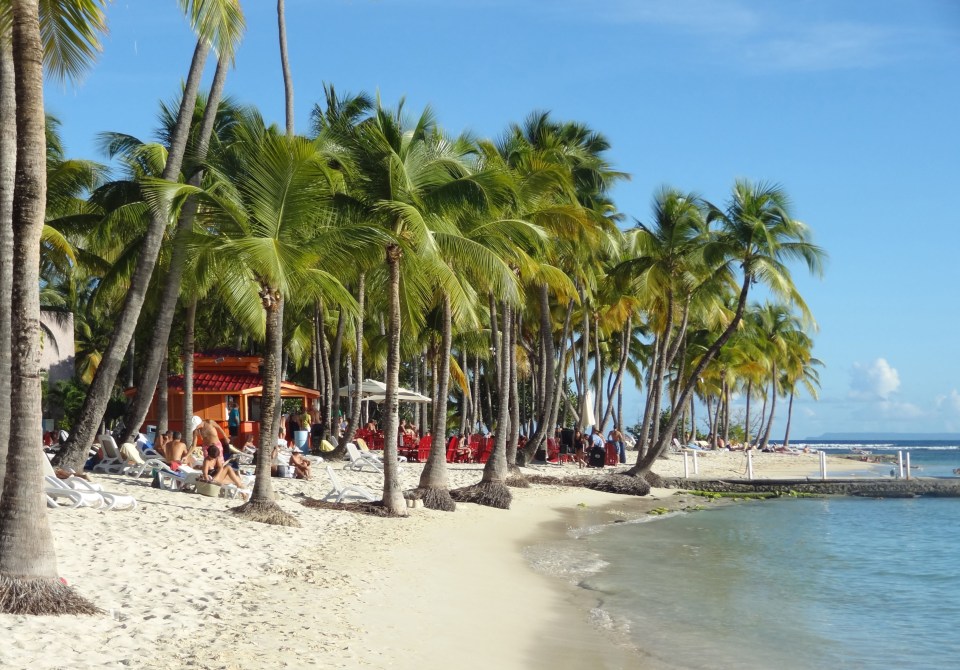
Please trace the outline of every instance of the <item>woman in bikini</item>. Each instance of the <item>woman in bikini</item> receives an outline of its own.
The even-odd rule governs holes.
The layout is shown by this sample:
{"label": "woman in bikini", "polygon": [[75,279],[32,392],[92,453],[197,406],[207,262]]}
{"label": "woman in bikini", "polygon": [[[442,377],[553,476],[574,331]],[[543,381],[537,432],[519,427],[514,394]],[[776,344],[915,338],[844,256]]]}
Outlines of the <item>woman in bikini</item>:
{"label": "woman in bikini", "polygon": [[236,471],[224,463],[220,454],[220,448],[216,446],[209,446],[206,452],[206,456],[203,461],[201,480],[220,485],[234,484],[239,488],[243,488],[242,480]]}

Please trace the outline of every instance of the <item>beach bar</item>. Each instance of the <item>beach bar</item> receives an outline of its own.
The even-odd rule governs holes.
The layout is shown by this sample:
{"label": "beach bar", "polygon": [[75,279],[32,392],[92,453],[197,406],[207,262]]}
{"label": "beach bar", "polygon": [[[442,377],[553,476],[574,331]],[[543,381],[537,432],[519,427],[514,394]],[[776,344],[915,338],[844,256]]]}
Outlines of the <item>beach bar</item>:
{"label": "beach bar", "polygon": [[[240,416],[240,434],[253,433],[259,439],[262,392],[261,357],[233,353],[205,352],[194,354],[193,393],[193,414],[204,419],[212,419],[220,423],[226,431],[230,400],[237,402]],[[184,388],[184,375],[172,375],[167,378],[168,390],[168,424],[170,430],[183,432]],[[320,391],[283,381],[281,385],[281,398],[300,398],[302,407],[309,408],[320,396]],[[145,420],[145,425],[158,423],[157,398],[155,393]],[[126,397],[132,397],[137,391],[136,386],[124,390]]]}

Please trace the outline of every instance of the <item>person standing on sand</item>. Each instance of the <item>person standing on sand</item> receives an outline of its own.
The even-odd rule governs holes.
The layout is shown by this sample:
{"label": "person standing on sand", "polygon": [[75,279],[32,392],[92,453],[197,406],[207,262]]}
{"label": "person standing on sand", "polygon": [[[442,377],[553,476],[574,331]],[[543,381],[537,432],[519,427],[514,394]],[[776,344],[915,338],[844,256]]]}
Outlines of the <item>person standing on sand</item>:
{"label": "person standing on sand", "polygon": [[624,437],[618,426],[615,425],[609,434],[609,440],[615,444],[617,448],[620,464],[626,464],[626,451]]}
{"label": "person standing on sand", "polygon": [[228,415],[228,429],[230,438],[238,437],[240,424],[240,416],[238,407],[235,401],[231,400],[229,404]]}

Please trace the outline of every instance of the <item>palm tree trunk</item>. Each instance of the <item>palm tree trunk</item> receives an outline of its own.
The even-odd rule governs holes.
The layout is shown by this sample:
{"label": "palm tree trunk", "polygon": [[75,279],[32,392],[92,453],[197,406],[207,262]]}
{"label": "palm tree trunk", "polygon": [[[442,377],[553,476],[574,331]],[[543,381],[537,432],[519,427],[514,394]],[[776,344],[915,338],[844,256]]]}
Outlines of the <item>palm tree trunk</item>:
{"label": "palm tree trunk", "polygon": [[783,447],[786,448],[789,446],[789,439],[792,416],[792,409],[794,397],[794,391],[792,387],[789,396],[788,413],[785,430],[784,441]]}
{"label": "palm tree trunk", "polygon": [[195,325],[197,305],[197,298],[192,298],[186,310],[184,318],[183,355],[183,384],[184,388],[183,411],[183,438],[185,443],[192,444],[193,391],[194,371]]}
{"label": "palm tree trunk", "polygon": [[156,388],[157,406],[157,435],[161,435],[169,429],[169,407],[168,403],[169,399],[168,374],[168,353],[165,349],[161,364],[161,368]]}
{"label": "palm tree trunk", "polygon": [[[496,383],[498,390],[501,386],[501,381],[502,373],[500,351],[500,337],[498,329],[497,314],[497,308],[495,299],[492,293],[488,293],[489,310],[490,318],[490,327],[491,349],[496,354],[495,363]],[[490,410],[492,416],[493,410],[492,404]]]}
{"label": "palm tree trunk", "polygon": [[418,487],[422,492],[424,507],[452,512],[456,507],[448,491],[448,477],[446,463],[446,446],[445,442],[447,411],[447,400],[449,392],[450,359],[452,344],[452,328],[450,298],[445,293],[443,301],[443,316],[441,348],[437,357],[436,393],[433,399],[433,410],[431,430],[431,450],[426,464],[421,474]]}
{"label": "palm tree trunk", "polygon": [[[148,412],[160,373],[161,359],[165,357],[170,333],[175,316],[176,308],[187,258],[187,239],[192,232],[198,205],[194,198],[190,198],[178,219],[170,264],[153,328],[151,342],[142,365],[137,394],[124,419],[125,432],[123,442],[133,442]],[[198,162],[205,159],[212,134],[228,68],[228,60],[219,59],[199,130],[199,141],[196,149]],[[198,170],[189,180],[190,185],[200,186],[204,171]],[[135,340],[131,340],[131,360],[133,344]]]}
{"label": "palm tree trunk", "polygon": [[770,438],[775,412],[778,392],[777,383],[777,369],[776,362],[773,360],[772,365],[771,394],[770,411],[764,432],[759,445],[760,449],[766,448]]}
{"label": "palm tree trunk", "polygon": [[[736,330],[743,316],[753,276],[746,272],[742,285],[734,317],[718,338],[706,350],[685,384],[677,401],[682,404],[686,402],[703,372]],[[669,442],[669,436],[675,429],[679,416],[674,413],[665,432],[654,446],[627,474],[638,475],[648,471],[657,457],[664,452]]]}
{"label": "palm tree trunk", "polygon": [[342,366],[342,354],[343,344],[346,322],[346,316],[342,307],[338,312],[338,318],[336,334],[331,350],[330,360],[331,382],[332,408],[335,415],[339,415],[341,408],[339,390],[341,384],[340,373]]}
{"label": "palm tree trunk", "polygon": [[10,442],[0,505],[0,612],[16,614],[61,614],[94,613],[99,610],[57,580],[57,564],[53,539],[47,516],[40,459],[45,458],[39,443],[39,427],[42,419],[40,373],[41,336],[39,294],[40,236],[44,225],[46,192],[46,154],[43,97],[42,53],[37,0],[12,2],[12,30],[16,99],[16,184],[13,196],[13,261],[19,270],[13,275],[11,314],[13,341],[11,368],[11,425],[23,427],[26,432],[23,438]]}
{"label": "palm tree trunk", "polygon": [[[122,309],[114,321],[115,327],[87,395],[72,435],[57,457],[57,464],[77,469],[81,468],[87,452],[93,441],[110,397],[127,347],[133,336],[151,279],[166,227],[170,208],[170,200],[163,200],[156,211],[151,212],[148,229],[142,240],[141,250]],[[209,47],[207,40],[200,39],[197,44],[183,93],[162,177],[168,181],[175,181],[180,172],[200,81]]]}
{"label": "palm tree trunk", "polygon": [[11,351],[12,336],[10,307],[12,302],[14,237],[13,228],[13,198],[15,186],[16,152],[16,121],[15,80],[11,34],[0,35],[0,490],[3,485],[10,431]]}
{"label": "palm tree trunk", "polygon": [[256,457],[255,482],[251,497],[246,503],[231,510],[247,519],[268,524],[299,527],[299,522],[291,515],[280,508],[276,503],[271,480],[271,459],[273,450],[277,443],[281,417],[281,363],[283,347],[283,298],[278,290],[262,286],[260,294],[266,314],[265,351],[263,366],[261,412],[261,429]]}
{"label": "palm tree trunk", "polygon": [[520,477],[526,485],[525,481],[517,466],[517,451],[520,429],[520,417],[518,375],[516,351],[516,342],[518,335],[521,315],[517,313],[514,318],[514,322],[510,334],[510,340],[508,344],[508,358],[509,367],[508,371],[510,426],[506,450],[506,455],[508,467],[511,473],[511,484],[516,484],[515,478]]}
{"label": "palm tree trunk", "polygon": [[510,305],[503,304],[502,341],[498,353],[498,364],[503,372],[498,392],[501,400],[499,404],[496,430],[493,449],[484,467],[482,480],[479,484],[455,491],[454,500],[467,501],[508,510],[513,496],[505,483],[508,472],[506,453],[507,433],[509,418],[509,376],[507,372],[509,364],[508,346],[509,334],[512,327],[512,318]]}
{"label": "palm tree trunk", "polygon": [[354,376],[356,384],[352,392],[351,411],[346,430],[341,443],[345,452],[345,444],[351,441],[360,422],[361,404],[361,395],[360,390],[363,379],[363,336],[365,293],[365,273],[361,272],[358,281],[358,317],[355,325],[356,369]]}
{"label": "palm tree trunk", "polygon": [[[595,384],[595,418],[599,421],[604,414],[604,394],[603,381],[605,370],[600,346],[599,327],[599,314],[595,314],[593,327],[594,337],[595,365],[594,364]],[[603,434],[603,425],[599,424],[601,434]]]}
{"label": "palm tree trunk", "polygon": [[[617,372],[613,384],[613,388],[609,396],[606,410],[600,424],[602,433],[605,429],[605,426],[613,411],[614,403],[613,399],[615,392],[619,397],[622,386],[622,381],[626,366],[629,350],[628,346],[632,335],[632,316],[629,316],[623,334]],[[623,417],[617,417],[617,429],[623,430],[621,421]]]}
{"label": "palm tree trunk", "polygon": [[318,373],[318,367],[317,363],[318,359],[317,322],[317,314],[315,308],[314,313],[311,323],[311,344],[310,371],[312,388],[317,389],[319,384]]}
{"label": "palm tree trunk", "polygon": [[399,408],[397,389],[399,385],[401,316],[400,315],[400,267],[401,249],[396,245],[390,244],[386,250],[386,258],[389,276],[388,292],[388,344],[386,376],[386,389],[384,402],[386,413],[384,432],[384,475],[383,504],[388,513],[395,516],[406,516],[405,502],[401,492],[398,468],[398,452]]}
{"label": "palm tree trunk", "polygon": [[642,458],[648,452],[648,444],[653,441],[650,439],[651,431],[651,425],[654,420],[655,386],[656,371],[659,365],[659,359],[661,355],[661,348],[662,338],[658,335],[654,335],[653,350],[649,368],[647,372],[647,393],[644,414],[641,426],[641,432],[638,444],[638,449]]}
{"label": "palm tree trunk", "polygon": [[294,137],[294,90],[288,57],[285,18],[285,0],[278,0],[277,5],[278,23],[279,43],[285,95],[286,133],[288,137]]}
{"label": "palm tree trunk", "polygon": [[751,443],[750,419],[751,409],[752,382],[748,380],[746,394],[746,412],[744,430],[745,439],[744,444],[744,448],[749,448]]}

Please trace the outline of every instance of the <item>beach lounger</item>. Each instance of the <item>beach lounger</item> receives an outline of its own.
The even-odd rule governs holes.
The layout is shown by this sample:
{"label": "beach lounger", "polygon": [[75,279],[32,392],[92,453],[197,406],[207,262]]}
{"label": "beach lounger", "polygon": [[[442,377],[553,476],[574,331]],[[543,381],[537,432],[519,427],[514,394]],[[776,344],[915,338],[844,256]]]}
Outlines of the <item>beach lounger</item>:
{"label": "beach lounger", "polygon": [[191,486],[195,486],[202,471],[181,465],[178,470],[174,471],[165,466],[159,469],[157,473],[160,488],[171,491],[181,491]]}
{"label": "beach lounger", "polygon": [[103,472],[109,474],[122,474],[126,472],[128,468],[125,459],[123,459],[115,442],[111,436],[107,435],[102,435],[98,438],[101,445],[101,449],[103,453],[103,458],[91,470],[95,472]]}
{"label": "beach lounger", "polygon": [[60,500],[66,500],[70,502],[69,507],[72,508],[84,507],[101,508],[106,504],[103,497],[98,492],[88,493],[74,490],[65,484],[61,484],[57,478],[48,476],[44,478],[44,491],[46,495],[49,507],[52,500],[54,506],[60,506]]}
{"label": "beach lounger", "polygon": [[[63,480],[57,477],[54,470],[48,460],[44,459],[43,470],[48,497],[59,497],[69,499],[75,503],[72,507],[87,506],[98,508],[104,507],[108,510],[114,509],[119,510],[135,509],[137,505],[136,499],[128,495],[105,492],[99,485],[92,483],[83,478],[72,476]],[[79,496],[72,496],[62,491],[74,491]]]}
{"label": "beach lounger", "polygon": [[138,445],[131,443],[125,443],[122,447],[118,448],[113,436],[103,435],[101,441],[107,455],[117,454],[125,467],[122,472],[131,476],[140,477],[149,470],[154,470],[165,466],[166,462],[159,458],[144,458]]}
{"label": "beach lounger", "polygon": [[350,485],[344,486],[338,478],[330,465],[326,465],[325,469],[333,487],[324,497],[323,500],[327,501],[335,498],[335,502],[340,503],[348,496],[362,499],[371,502],[377,499],[374,494],[364,487],[357,485]]}
{"label": "beach lounger", "polygon": [[369,469],[369,471],[383,473],[383,462],[375,457],[359,450],[353,442],[347,442],[346,448],[349,460],[344,466],[344,469],[359,471],[363,471]]}

